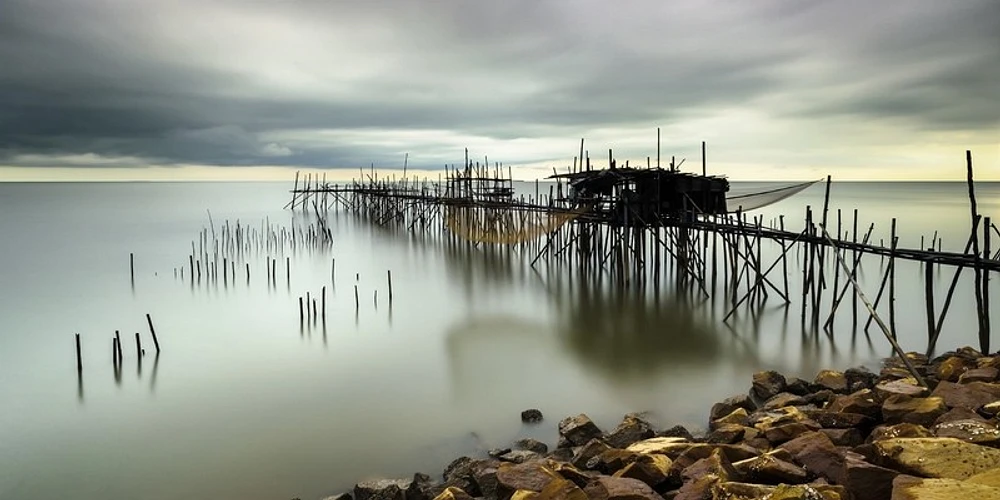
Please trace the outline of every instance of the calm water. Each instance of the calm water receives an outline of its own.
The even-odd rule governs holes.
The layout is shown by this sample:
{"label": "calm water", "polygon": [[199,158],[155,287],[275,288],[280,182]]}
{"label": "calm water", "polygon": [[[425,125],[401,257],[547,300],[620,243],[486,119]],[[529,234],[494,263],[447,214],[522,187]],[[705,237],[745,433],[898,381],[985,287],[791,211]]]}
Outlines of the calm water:
{"label": "calm water", "polygon": [[[608,429],[629,411],[650,411],[660,423],[702,427],[712,401],[747,389],[751,372],[771,368],[811,378],[818,369],[874,364],[891,350],[879,334],[852,336],[849,314],[839,316],[834,339],[801,333],[798,302],[786,309],[772,302],[763,315],[721,323],[724,304],[680,302],[665,291],[658,299],[580,291],[557,272],[533,273],[520,255],[458,249],[339,216],[331,222],[336,242],[332,250],[292,252],[290,285],[280,264],[276,288],[263,281],[264,256],[250,260],[252,281],[215,287],[192,287],[174,276],[174,269],[185,265],[193,238],[212,219],[290,225],[303,217],[283,210],[289,185],[261,183],[147,184],[0,184],[0,475],[0,499],[314,498],[339,492],[365,477],[438,473],[451,458],[531,435],[552,443],[558,418],[584,411]],[[898,216],[902,247],[915,247],[938,230],[946,248],[961,250],[971,225],[964,184],[833,184],[831,221],[842,207],[846,230],[852,208],[859,208],[863,230],[874,221],[876,238],[888,238],[890,218]],[[898,269],[898,327],[903,348],[923,351],[926,334],[921,266],[902,263]],[[961,285],[940,346],[977,345],[970,273]],[[822,207],[823,185],[757,212],[768,220],[784,213],[789,226],[800,225],[807,205]],[[327,324],[299,331],[297,298],[330,286]],[[1000,184],[978,184],[980,212],[1000,218]],[[113,331],[121,330],[125,348],[123,378],[116,383],[110,359]],[[872,297],[882,270],[879,259],[870,257],[862,272]],[[522,428],[519,411],[539,407],[548,417],[541,427]],[[84,376],[78,387],[72,334],[83,335]],[[144,314],[153,316],[163,353],[155,359]],[[141,331],[147,354],[139,365],[132,335]],[[386,270],[393,272],[394,304],[386,305]],[[128,253],[137,256],[134,288],[129,282]],[[951,272],[940,272],[938,297],[942,297]],[[362,307],[355,315],[353,287],[358,284]],[[338,273],[331,283],[331,258]]]}

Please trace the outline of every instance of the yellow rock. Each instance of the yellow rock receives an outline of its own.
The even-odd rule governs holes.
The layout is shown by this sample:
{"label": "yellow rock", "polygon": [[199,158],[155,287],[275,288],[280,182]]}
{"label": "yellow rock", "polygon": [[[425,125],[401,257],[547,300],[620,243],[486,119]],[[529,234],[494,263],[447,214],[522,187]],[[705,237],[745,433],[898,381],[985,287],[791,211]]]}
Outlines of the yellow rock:
{"label": "yellow rock", "polygon": [[895,464],[898,469],[923,477],[963,480],[975,475],[1000,467],[1000,450],[977,445],[952,438],[895,438],[876,442],[874,444],[878,452],[885,461]]}
{"label": "yellow rock", "polygon": [[996,488],[1000,488],[1000,469],[993,469],[991,470],[977,474],[967,479],[966,482],[970,483],[979,484]]}
{"label": "yellow rock", "polygon": [[672,454],[676,455],[693,445],[684,438],[674,437],[658,437],[640,441],[629,446],[626,449],[633,452],[644,454],[662,454],[667,455]]}
{"label": "yellow rock", "polygon": [[710,423],[710,430],[715,430],[724,425],[730,424],[745,425],[749,415],[746,409],[742,408],[737,408],[733,412]]}
{"label": "yellow rock", "polygon": [[444,491],[434,498],[434,500],[472,500],[472,497],[462,489],[455,487],[447,487]]}
{"label": "yellow rock", "polygon": [[957,499],[966,500],[1000,500],[1000,489],[980,484],[950,479],[924,479],[900,475],[893,482],[892,500],[953,500]]}
{"label": "yellow rock", "polygon": [[527,490],[518,490],[514,492],[510,500],[535,500],[539,497],[539,493]]}
{"label": "yellow rock", "polygon": [[551,482],[539,493],[534,497],[530,498],[534,500],[588,500],[587,496],[582,489],[572,482],[566,479],[558,479]]}

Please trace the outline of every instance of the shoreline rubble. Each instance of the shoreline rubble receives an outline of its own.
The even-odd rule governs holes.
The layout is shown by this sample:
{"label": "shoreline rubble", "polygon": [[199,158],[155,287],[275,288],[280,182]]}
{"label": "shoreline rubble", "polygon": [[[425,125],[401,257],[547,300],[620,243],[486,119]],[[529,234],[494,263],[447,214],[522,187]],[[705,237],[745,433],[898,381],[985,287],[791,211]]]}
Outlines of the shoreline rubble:
{"label": "shoreline rubble", "polygon": [[[906,355],[929,387],[921,387],[899,357],[885,359],[879,374],[864,368],[820,371],[811,382],[768,371],[754,373],[749,390],[714,404],[708,413],[707,433],[696,436],[681,426],[658,430],[640,414],[626,414],[618,426],[606,433],[584,414],[560,419],[556,447],[527,437],[478,457],[458,457],[437,478],[419,473],[408,479],[386,479],[360,482],[350,491],[323,500],[759,500],[932,500],[956,498],[987,500],[1000,499],[1000,354],[988,357],[967,346],[931,359],[913,352]],[[526,426],[541,421],[542,413],[534,409],[521,413]]]}

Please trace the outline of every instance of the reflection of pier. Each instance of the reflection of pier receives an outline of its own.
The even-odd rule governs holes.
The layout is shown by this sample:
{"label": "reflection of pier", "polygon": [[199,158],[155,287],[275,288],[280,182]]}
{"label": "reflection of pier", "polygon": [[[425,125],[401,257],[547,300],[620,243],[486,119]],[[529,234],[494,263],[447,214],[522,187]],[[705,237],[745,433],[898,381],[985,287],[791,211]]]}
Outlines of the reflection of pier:
{"label": "reflection of pier", "polygon": [[[786,306],[799,302],[801,323],[817,333],[824,328],[830,335],[837,311],[850,310],[854,330],[863,318],[859,304],[863,302],[888,338],[896,338],[896,261],[917,261],[924,268],[928,351],[933,351],[963,269],[973,272],[980,348],[988,353],[990,341],[989,274],[1000,270],[1000,255],[991,247],[991,234],[1000,232],[989,218],[977,213],[970,152],[967,160],[972,229],[964,252],[943,252],[936,237],[927,248],[900,248],[894,218],[888,244],[869,240],[875,225],[861,225],[855,209],[853,220],[844,221],[840,211],[829,211],[830,177],[821,211],[806,207],[802,231],[786,228],[784,216],[769,223],[746,212],[792,195],[812,184],[802,183],[746,195],[729,196],[726,178],[707,176],[703,148],[702,175],[683,173],[672,160],[667,169],[647,163],[646,169],[618,165],[610,150],[607,169],[594,169],[581,143],[581,152],[566,173],[554,173],[546,194],[535,184],[535,193],[516,194],[509,168],[469,160],[437,182],[384,178],[362,172],[363,179],[343,186],[308,179],[304,187],[295,186],[289,207],[318,210],[333,207],[360,215],[379,225],[393,225],[415,232],[436,233],[453,244],[479,248],[508,248],[531,256],[531,266],[577,275],[598,287],[608,283],[626,290],[658,290],[669,287],[692,298],[725,297],[728,321],[738,309],[758,315],[772,299]],[[870,306],[860,286],[853,287],[866,255],[889,260]],[[949,266],[955,271],[942,306],[936,306],[933,267]],[[881,307],[888,318],[884,323],[876,312]],[[765,243],[769,251],[777,248],[777,256],[764,253]],[[867,319],[866,334],[873,320]]]}

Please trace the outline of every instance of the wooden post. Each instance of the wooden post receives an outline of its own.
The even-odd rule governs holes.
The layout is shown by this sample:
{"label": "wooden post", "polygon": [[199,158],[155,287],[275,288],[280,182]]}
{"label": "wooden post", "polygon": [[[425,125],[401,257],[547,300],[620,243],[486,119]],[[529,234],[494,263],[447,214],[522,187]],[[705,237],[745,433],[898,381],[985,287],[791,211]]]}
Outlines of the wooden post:
{"label": "wooden post", "polygon": [[[982,290],[983,306],[982,315],[984,332],[983,337],[988,340],[991,332],[990,317],[989,280],[989,270],[984,270],[982,281]],[[991,221],[991,217],[984,217],[985,224],[983,226],[984,233],[983,248],[984,254],[989,258],[991,251],[991,238],[990,229],[992,225]],[[989,352],[988,344],[983,350],[984,355]]]}
{"label": "wooden post", "polygon": [[889,320],[890,332],[895,340],[897,334],[895,318],[895,259],[897,243],[896,226],[896,218],[892,218],[891,223],[891,239],[889,269],[889,297],[888,301],[889,311]]}
{"label": "wooden post", "polygon": [[143,353],[141,346],[140,335],[137,331],[135,334],[135,338],[137,353],[137,359],[141,360]]}
{"label": "wooden post", "polygon": [[356,307],[356,312],[359,308],[358,286],[354,284],[354,291]]}
{"label": "wooden post", "polygon": [[117,360],[120,367],[122,364],[122,346],[120,338],[120,333],[117,329],[115,332],[115,340],[117,348]]}
{"label": "wooden post", "polygon": [[[982,290],[982,279],[981,260],[978,237],[978,231],[973,229],[972,245],[974,260],[975,292],[978,323],[978,330],[981,352],[988,353],[989,349],[989,341],[988,334],[985,327],[983,314],[984,306]],[[967,150],[966,154],[967,164],[967,179],[971,216],[973,223],[973,228],[978,217],[977,205],[975,196],[972,155],[971,151]]]}
{"label": "wooden post", "polygon": [[393,298],[392,280],[391,275],[391,270],[387,270],[388,292],[388,300],[390,305],[392,304]]}
{"label": "wooden post", "polygon": [[130,278],[133,284],[134,284],[134,253],[130,253]]}
{"label": "wooden post", "polygon": [[286,257],[286,285],[290,286],[290,257]]}
{"label": "wooden post", "polygon": [[160,345],[159,345],[157,336],[151,320],[150,314],[147,313],[146,316],[147,321],[151,334],[158,355],[160,351]]}
{"label": "wooden post", "polygon": [[75,336],[76,353],[78,374],[82,372],[82,360],[81,345],[80,334],[76,333]]}
{"label": "wooden post", "polygon": [[934,297],[933,282],[933,261],[929,260],[924,263],[925,269],[925,292],[926,310],[928,330],[928,346],[934,337],[935,325]]}
{"label": "wooden post", "polygon": [[323,286],[321,292],[321,297],[322,303],[321,312],[323,321],[325,322],[326,314],[326,286]]}
{"label": "wooden post", "polygon": [[303,301],[303,297],[300,296],[298,299],[299,306],[300,320],[300,325],[304,323],[304,312]]}
{"label": "wooden post", "polygon": [[706,155],[706,142],[702,140],[702,164],[703,176],[707,176]]}

